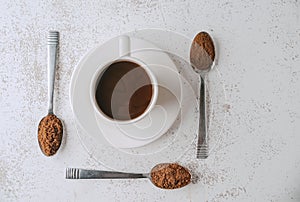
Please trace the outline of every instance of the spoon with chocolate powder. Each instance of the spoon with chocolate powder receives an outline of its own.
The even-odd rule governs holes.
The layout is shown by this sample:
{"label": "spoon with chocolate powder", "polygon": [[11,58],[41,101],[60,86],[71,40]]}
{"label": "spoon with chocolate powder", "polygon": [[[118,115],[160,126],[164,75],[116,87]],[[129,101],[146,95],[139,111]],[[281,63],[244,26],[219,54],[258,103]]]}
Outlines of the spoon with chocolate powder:
{"label": "spoon with chocolate powder", "polygon": [[191,182],[191,175],[188,169],[176,163],[162,163],[164,164],[159,164],[152,168],[151,172],[146,174],[130,173],[117,172],[107,171],[93,170],[89,170],[74,168],[66,168],[66,179],[125,179],[144,178],[148,178],[156,186],[163,189],[174,189],[181,188],[187,185]]}
{"label": "spoon with chocolate powder", "polygon": [[209,34],[206,32],[199,32],[195,37],[192,43],[190,50],[190,61],[195,72],[199,74],[201,82],[200,87],[200,93],[199,110],[200,114],[199,121],[198,137],[197,148],[197,153],[196,157],[199,159],[204,159],[208,157],[208,140],[207,127],[206,104],[206,86],[205,79],[208,72],[212,69],[215,58],[215,49],[213,41]]}
{"label": "spoon with chocolate powder", "polygon": [[55,154],[58,150],[60,146],[62,140],[63,130],[62,122],[54,115],[53,110],[53,96],[54,90],[55,72],[56,64],[57,50],[59,39],[59,33],[55,31],[50,31],[48,35],[48,115],[43,118],[40,122],[38,128],[38,140],[41,151],[47,156],[51,156]]}

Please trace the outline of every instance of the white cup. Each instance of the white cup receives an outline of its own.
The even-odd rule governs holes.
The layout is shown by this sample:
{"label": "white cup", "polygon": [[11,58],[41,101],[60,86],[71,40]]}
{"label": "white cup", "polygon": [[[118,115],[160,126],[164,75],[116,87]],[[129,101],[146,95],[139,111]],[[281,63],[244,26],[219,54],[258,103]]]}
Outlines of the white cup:
{"label": "white cup", "polygon": [[[95,73],[92,78],[90,86],[90,96],[91,102],[96,113],[102,117],[104,119],[110,122],[118,124],[129,124],[134,123],[142,119],[143,118],[152,110],[156,103],[158,95],[158,87],[157,80],[154,74],[153,73],[145,63],[139,59],[131,56],[130,53],[131,53],[130,46],[130,38],[124,35],[119,37],[119,58],[103,66],[100,66]],[[137,64],[144,69],[150,79],[152,87],[152,96],[149,104],[145,111],[142,114],[135,118],[126,120],[121,120],[115,119],[105,114],[98,105],[96,99],[96,89],[103,74],[108,67],[114,63],[118,62],[122,62],[120,61],[125,61],[132,62]]]}

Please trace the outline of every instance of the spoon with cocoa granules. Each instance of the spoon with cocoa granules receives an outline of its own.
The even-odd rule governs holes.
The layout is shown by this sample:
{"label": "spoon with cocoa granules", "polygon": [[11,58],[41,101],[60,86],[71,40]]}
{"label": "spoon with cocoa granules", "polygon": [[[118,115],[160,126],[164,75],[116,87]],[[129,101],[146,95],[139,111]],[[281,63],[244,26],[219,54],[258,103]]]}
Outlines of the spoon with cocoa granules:
{"label": "spoon with cocoa granules", "polygon": [[192,43],[190,50],[190,60],[192,67],[195,72],[199,74],[201,82],[200,87],[199,114],[200,112],[199,121],[198,137],[197,148],[197,153],[196,157],[202,159],[208,158],[208,140],[207,127],[206,104],[206,84],[205,79],[208,73],[212,69],[215,58],[215,49],[213,41],[209,34],[206,32],[199,32],[195,37]]}
{"label": "spoon with cocoa granules", "polygon": [[162,163],[164,164],[159,164],[152,168],[150,173],[143,174],[133,173],[128,173],[108,171],[93,170],[89,170],[74,168],[66,168],[66,179],[128,179],[143,178],[147,178],[157,187],[164,189],[174,189],[181,188],[187,185],[191,182],[191,175],[188,169],[176,163]]}
{"label": "spoon with cocoa granules", "polygon": [[48,156],[52,156],[57,152],[61,144],[63,133],[63,128],[62,123],[53,113],[53,94],[54,90],[55,72],[56,64],[57,50],[59,39],[59,33],[55,31],[50,31],[48,35],[48,115],[43,118],[40,122],[38,128],[38,141],[40,148],[44,155]]}

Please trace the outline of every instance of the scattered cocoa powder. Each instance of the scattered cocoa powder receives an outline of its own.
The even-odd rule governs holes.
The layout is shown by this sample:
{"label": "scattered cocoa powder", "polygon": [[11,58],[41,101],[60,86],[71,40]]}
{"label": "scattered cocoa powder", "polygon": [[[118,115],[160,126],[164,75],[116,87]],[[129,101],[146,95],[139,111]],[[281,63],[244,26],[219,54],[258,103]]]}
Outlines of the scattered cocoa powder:
{"label": "scattered cocoa powder", "polygon": [[199,32],[195,37],[193,41],[191,46],[190,59],[192,65],[197,69],[201,70],[205,70],[210,68],[215,58],[215,49],[213,41],[209,34],[206,32]]}
{"label": "scattered cocoa powder", "polygon": [[154,167],[151,172],[151,179],[152,181],[157,187],[165,189],[174,189],[183,187],[190,183],[191,179],[191,176],[189,171],[185,168],[176,163],[171,163],[173,164],[160,164]]}
{"label": "scattered cocoa powder", "polygon": [[62,140],[63,131],[63,127],[61,122],[54,114],[50,114],[48,115],[42,119],[38,127],[38,141],[40,145],[41,149],[46,156],[50,156],[55,154],[59,148]]}

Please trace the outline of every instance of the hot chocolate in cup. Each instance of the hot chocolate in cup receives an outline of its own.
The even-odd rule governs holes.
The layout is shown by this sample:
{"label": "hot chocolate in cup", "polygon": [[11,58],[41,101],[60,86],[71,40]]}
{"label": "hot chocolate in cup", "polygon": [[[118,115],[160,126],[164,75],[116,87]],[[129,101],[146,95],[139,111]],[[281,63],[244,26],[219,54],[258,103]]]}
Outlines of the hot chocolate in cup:
{"label": "hot chocolate in cup", "polygon": [[153,73],[145,63],[137,58],[130,56],[130,38],[127,36],[121,36],[119,39],[119,52],[120,58],[105,65],[98,68],[92,79],[90,89],[90,97],[94,110],[102,117],[107,120],[115,123],[126,124],[137,122],[143,118],[152,110],[156,103],[158,95],[158,88],[157,81]]}

